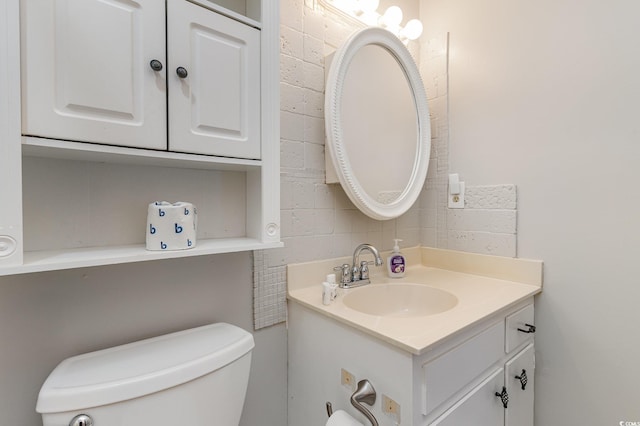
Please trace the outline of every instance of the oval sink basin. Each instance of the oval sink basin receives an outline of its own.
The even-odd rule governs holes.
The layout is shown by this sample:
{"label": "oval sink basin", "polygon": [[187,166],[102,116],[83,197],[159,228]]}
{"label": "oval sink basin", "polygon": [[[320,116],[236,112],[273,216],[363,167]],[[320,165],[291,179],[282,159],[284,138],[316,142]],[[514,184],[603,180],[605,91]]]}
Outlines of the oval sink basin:
{"label": "oval sink basin", "polygon": [[458,301],[457,297],[446,291],[420,284],[402,283],[393,284],[371,285],[354,289],[344,296],[343,302],[347,307],[366,314],[385,317],[404,318],[426,316],[432,315],[446,311],[457,305]]}

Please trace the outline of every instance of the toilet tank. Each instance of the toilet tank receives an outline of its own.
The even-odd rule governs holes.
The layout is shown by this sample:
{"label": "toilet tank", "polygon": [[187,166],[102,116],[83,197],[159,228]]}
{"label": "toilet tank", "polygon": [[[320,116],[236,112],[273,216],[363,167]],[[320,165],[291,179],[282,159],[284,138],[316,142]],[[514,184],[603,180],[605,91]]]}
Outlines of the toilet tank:
{"label": "toilet tank", "polygon": [[60,363],[51,373],[41,388],[36,409],[42,416],[44,426],[68,426],[76,416],[85,415],[91,418],[94,426],[134,426],[139,425],[172,426],[183,424],[194,424],[206,426],[237,426],[241,415],[249,376],[251,357],[254,342],[251,334],[231,324],[217,323],[68,358]]}

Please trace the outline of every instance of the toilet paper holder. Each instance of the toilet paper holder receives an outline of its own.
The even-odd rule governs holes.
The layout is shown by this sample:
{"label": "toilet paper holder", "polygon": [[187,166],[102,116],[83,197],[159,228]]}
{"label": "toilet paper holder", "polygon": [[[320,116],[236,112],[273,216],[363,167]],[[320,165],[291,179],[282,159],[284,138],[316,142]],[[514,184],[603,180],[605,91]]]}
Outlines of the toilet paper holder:
{"label": "toilet paper holder", "polygon": [[[351,404],[367,418],[371,422],[372,426],[379,426],[377,419],[373,415],[362,403],[365,403],[371,406],[375,403],[377,394],[371,383],[366,379],[365,379],[358,382],[356,391],[351,395],[350,400]],[[326,402],[327,413],[330,418],[333,413],[333,411],[331,402]]]}

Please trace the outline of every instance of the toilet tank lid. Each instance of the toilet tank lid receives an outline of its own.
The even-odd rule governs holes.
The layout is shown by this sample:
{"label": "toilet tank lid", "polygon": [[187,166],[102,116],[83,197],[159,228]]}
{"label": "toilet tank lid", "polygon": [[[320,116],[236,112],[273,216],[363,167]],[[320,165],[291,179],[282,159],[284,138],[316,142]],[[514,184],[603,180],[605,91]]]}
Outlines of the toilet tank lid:
{"label": "toilet tank lid", "polygon": [[253,335],[238,327],[223,322],[208,325],[80,355],[62,361],[51,373],[40,390],[36,408],[38,413],[51,413],[77,410],[119,402],[157,392],[189,381],[219,369],[248,353],[254,348]]}

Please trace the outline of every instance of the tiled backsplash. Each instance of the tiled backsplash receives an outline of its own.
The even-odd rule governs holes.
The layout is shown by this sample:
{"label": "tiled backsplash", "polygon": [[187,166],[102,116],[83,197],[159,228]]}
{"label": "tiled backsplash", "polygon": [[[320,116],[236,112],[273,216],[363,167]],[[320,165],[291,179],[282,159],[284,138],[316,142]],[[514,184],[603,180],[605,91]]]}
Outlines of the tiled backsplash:
{"label": "tiled backsplash", "polygon": [[[339,185],[325,185],[324,143],[324,57],[333,52],[358,28],[317,5],[314,0],[283,0],[281,7],[281,229],[285,248],[254,252],[254,324],[256,329],[286,321],[286,264],[351,255],[354,247],[366,241],[383,250],[391,250],[393,238],[402,238],[404,247],[420,245],[510,256],[515,256],[515,186],[506,186],[513,190],[514,205],[483,206],[479,200],[487,187],[468,187],[467,208],[461,213],[449,213],[447,206],[448,156],[447,75],[448,35],[428,41],[418,50],[419,44],[412,41],[408,47],[419,64],[428,97],[431,117],[432,145],[428,176],[418,203],[404,215],[395,220],[377,221],[369,218],[356,209]],[[510,213],[513,217],[512,229],[507,223]],[[457,227],[450,229],[449,221]]]}
{"label": "tiled backsplash", "polygon": [[267,268],[264,259],[264,251],[254,251],[253,256],[253,262],[254,268],[253,275],[254,287],[253,291],[254,297],[254,329],[258,329],[282,322],[286,317],[286,266],[275,267]]}
{"label": "tiled backsplash", "polygon": [[495,186],[469,186],[465,192],[465,209],[448,209],[448,249],[511,257],[516,257],[516,233],[517,217],[516,202],[517,202],[515,185],[499,185]]}

